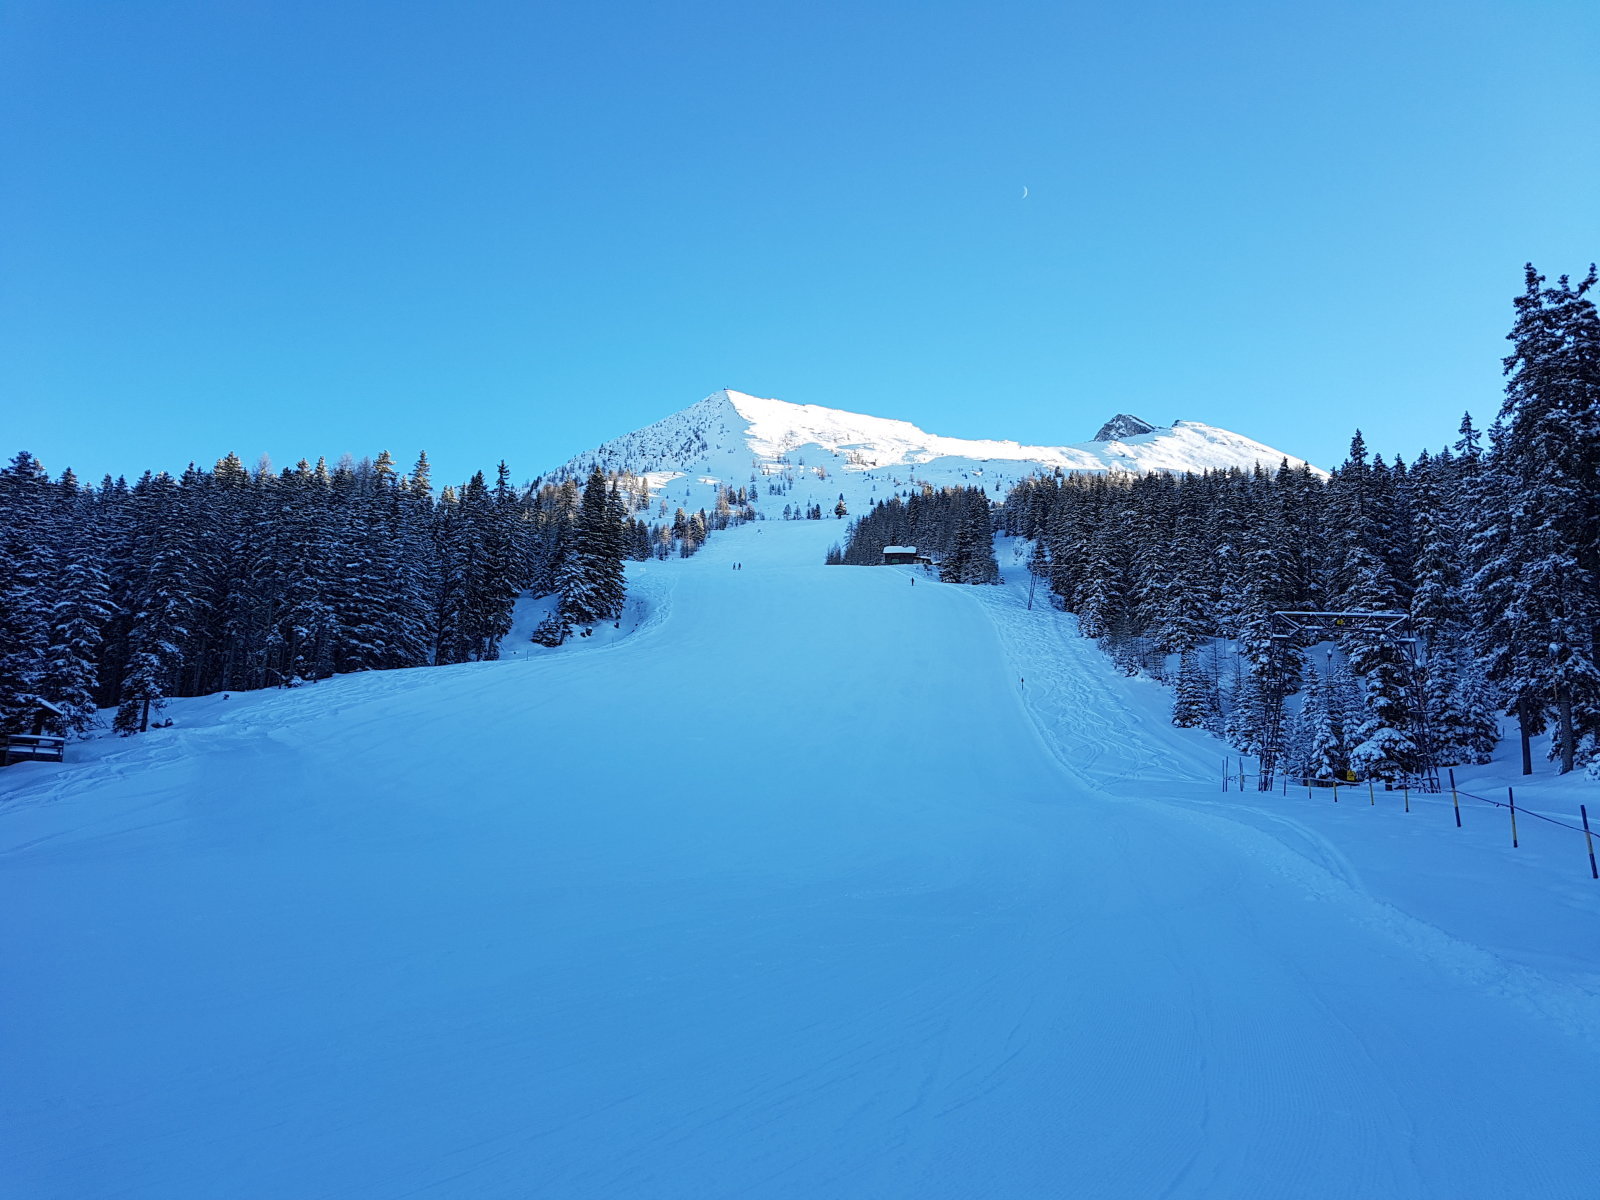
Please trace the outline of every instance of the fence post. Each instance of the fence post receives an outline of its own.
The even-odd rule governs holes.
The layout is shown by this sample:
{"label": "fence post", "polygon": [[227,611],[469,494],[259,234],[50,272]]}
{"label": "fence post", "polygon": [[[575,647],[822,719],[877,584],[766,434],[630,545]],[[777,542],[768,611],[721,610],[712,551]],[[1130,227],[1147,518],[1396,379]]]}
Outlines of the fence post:
{"label": "fence post", "polygon": [[1407,784],[1404,788],[1404,811],[1409,813],[1409,787]]}
{"label": "fence post", "polygon": [[1508,792],[1511,826],[1514,848],[1518,848],[1518,841],[1516,825],[1514,794],[1514,790],[1508,786]]}
{"label": "fence post", "polygon": [[1461,828],[1461,822],[1459,802],[1453,768],[1448,769],[1454,810],[1456,828]]}
{"label": "fence post", "polygon": [[1375,807],[1375,794],[1373,781],[1369,778],[1368,782],[1369,790],[1369,803]]}
{"label": "fence post", "polygon": [[1228,791],[1229,783],[1229,756],[1224,755],[1224,764],[1222,776],[1222,790],[1224,794]]}
{"label": "fence post", "polygon": [[1600,879],[1600,869],[1596,865],[1596,858],[1585,805],[1580,805],[1580,812],[1584,829],[1592,875],[1596,879]]}

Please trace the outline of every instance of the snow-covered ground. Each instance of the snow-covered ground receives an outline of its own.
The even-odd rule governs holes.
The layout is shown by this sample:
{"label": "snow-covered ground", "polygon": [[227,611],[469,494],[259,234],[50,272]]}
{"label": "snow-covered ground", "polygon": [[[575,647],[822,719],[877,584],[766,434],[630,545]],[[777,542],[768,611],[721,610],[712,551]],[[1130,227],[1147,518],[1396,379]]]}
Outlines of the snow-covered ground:
{"label": "snow-covered ground", "polygon": [[[1595,911],[1600,895],[1567,831],[1525,828],[1514,852],[1500,812],[1473,806],[1459,832],[1441,801],[1354,803],[1220,791],[1221,744],[1166,724],[1170,692],[1121,677],[1048,606],[1026,611],[1024,589],[947,587],[909,569],[821,567],[840,523],[763,521],[717,534],[694,559],[632,567],[633,608],[610,635],[492,663],[339,678],[302,689],[180,702],[173,729],[75,747],[75,762],[0,771],[0,1193],[32,1197],[1593,1197],[1600,1174]],[[1562,812],[1573,785],[1542,785],[1528,800]]]}

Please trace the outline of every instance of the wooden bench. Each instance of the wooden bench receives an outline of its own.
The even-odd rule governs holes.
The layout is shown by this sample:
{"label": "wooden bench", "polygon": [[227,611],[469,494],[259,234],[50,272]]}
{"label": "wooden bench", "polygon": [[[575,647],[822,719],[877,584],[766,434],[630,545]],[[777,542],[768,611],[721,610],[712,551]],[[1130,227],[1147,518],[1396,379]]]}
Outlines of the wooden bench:
{"label": "wooden bench", "polygon": [[4,766],[24,761],[63,762],[66,740],[65,736],[50,734],[10,734],[4,749]]}

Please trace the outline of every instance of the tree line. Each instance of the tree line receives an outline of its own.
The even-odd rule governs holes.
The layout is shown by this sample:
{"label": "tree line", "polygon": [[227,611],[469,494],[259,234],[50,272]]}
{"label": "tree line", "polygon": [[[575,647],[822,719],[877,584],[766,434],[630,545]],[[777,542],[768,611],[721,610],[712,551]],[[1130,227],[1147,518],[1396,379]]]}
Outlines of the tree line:
{"label": "tree line", "polygon": [[[1597,273],[1551,284],[1530,265],[1515,307],[1504,404],[1484,440],[1467,415],[1452,446],[1407,462],[1370,455],[1358,430],[1346,460],[1327,479],[1305,467],[1174,476],[1041,476],[1022,482],[1007,497],[1000,520],[1006,532],[1036,540],[1031,567],[1079,624],[1125,667],[1165,676],[1177,655],[1174,723],[1212,727],[1247,753],[1273,752],[1296,774],[1345,774],[1397,782],[1416,776],[1426,756],[1441,764],[1484,761],[1498,736],[1498,714],[1516,719],[1526,772],[1532,769],[1528,739],[1548,730],[1562,773],[1587,764],[1600,773],[1600,322],[1592,297]],[[1408,613],[1418,640],[1422,670],[1410,670],[1403,644],[1373,633],[1341,635],[1337,662],[1309,663],[1300,644],[1290,656],[1273,653],[1271,614],[1277,609]],[[1268,707],[1279,686],[1303,696],[1287,723],[1276,724]],[[1225,672],[1203,648],[1218,637],[1236,646],[1235,667]]]}
{"label": "tree line", "polygon": [[514,485],[503,461],[491,483],[482,472],[435,495],[426,454],[404,475],[386,451],[373,459],[307,462],[276,473],[265,460],[252,471],[231,453],[213,467],[82,484],[70,469],[53,479],[33,455],[22,451],[0,473],[0,544],[8,569],[0,594],[0,733],[27,732],[42,699],[54,706],[45,728],[83,733],[97,724],[96,710],[115,706],[118,732],[142,731],[168,697],[298,684],[346,672],[496,659],[520,595],[561,597],[541,640],[558,643],[573,628],[619,617],[625,600],[624,559],[694,553],[714,525],[739,519],[743,512],[676,514],[674,521],[647,522],[650,491],[641,478],[618,473]]}

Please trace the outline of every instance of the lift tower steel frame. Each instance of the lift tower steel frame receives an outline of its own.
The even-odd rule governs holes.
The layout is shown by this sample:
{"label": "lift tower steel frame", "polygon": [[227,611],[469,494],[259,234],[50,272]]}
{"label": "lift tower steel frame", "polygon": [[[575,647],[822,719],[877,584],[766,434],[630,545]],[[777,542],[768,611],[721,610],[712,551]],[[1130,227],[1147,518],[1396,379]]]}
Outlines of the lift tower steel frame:
{"label": "lift tower steel frame", "polygon": [[1279,610],[1271,613],[1272,641],[1272,675],[1266,735],[1260,758],[1260,791],[1274,789],[1281,738],[1288,660],[1298,643],[1349,634],[1371,634],[1397,648],[1406,673],[1406,687],[1415,717],[1414,731],[1419,753],[1418,791],[1439,792],[1440,786],[1428,718],[1425,690],[1422,685],[1422,662],[1414,629],[1408,613],[1376,611],[1301,611]]}

